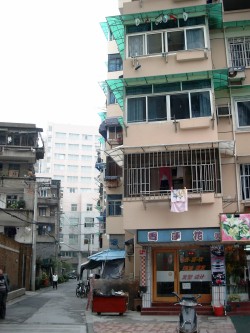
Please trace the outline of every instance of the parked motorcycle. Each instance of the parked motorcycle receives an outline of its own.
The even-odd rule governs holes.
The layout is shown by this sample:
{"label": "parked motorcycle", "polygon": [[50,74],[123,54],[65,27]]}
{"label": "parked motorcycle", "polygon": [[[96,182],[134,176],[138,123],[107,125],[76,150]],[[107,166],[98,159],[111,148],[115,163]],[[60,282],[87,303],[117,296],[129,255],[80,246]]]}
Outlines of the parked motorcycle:
{"label": "parked motorcycle", "polygon": [[185,295],[181,297],[175,292],[172,293],[177,297],[178,301],[178,302],[173,305],[180,305],[181,307],[180,313],[179,316],[179,320],[177,330],[177,332],[184,333],[198,333],[199,331],[197,314],[196,310],[196,306],[203,306],[196,301],[202,296],[200,295],[195,296],[189,295]]}
{"label": "parked motorcycle", "polygon": [[89,289],[88,285],[83,282],[78,282],[76,289],[76,296],[82,298],[87,297],[89,290]]}

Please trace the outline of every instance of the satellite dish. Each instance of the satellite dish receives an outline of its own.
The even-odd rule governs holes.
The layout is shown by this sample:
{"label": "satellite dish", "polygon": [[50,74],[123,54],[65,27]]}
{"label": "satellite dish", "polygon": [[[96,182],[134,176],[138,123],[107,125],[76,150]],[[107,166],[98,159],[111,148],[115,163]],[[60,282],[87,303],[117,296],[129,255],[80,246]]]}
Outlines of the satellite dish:
{"label": "satellite dish", "polygon": [[184,21],[187,21],[188,17],[188,14],[185,12],[183,12],[183,17]]}
{"label": "satellite dish", "polygon": [[135,25],[138,26],[139,26],[140,22],[140,20],[141,19],[137,18],[135,20]]}

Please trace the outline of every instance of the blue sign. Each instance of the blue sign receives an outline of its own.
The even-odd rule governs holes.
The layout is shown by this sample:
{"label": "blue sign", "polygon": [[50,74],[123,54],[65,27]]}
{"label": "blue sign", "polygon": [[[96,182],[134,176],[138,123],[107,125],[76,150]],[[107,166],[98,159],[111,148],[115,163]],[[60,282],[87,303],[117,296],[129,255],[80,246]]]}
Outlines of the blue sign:
{"label": "blue sign", "polygon": [[168,243],[189,242],[195,243],[206,242],[220,242],[220,228],[192,228],[190,229],[169,229],[159,230],[155,229],[149,230],[137,230],[137,242],[145,244],[146,243],[150,244],[151,243]]}

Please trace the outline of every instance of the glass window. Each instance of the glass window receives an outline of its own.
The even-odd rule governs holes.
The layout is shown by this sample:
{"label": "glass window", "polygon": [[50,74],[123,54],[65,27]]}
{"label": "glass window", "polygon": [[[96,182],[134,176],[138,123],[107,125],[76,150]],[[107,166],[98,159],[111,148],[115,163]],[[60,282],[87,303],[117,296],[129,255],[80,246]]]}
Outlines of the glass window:
{"label": "glass window", "polygon": [[78,177],[76,176],[68,176],[67,179],[68,182],[77,182],[78,181]]}
{"label": "glass window", "polygon": [[71,204],[71,211],[77,211],[77,204]]}
{"label": "glass window", "polygon": [[118,216],[122,215],[122,211],[121,207],[122,203],[122,196],[120,195],[109,195],[107,196],[108,206],[108,215],[111,216]]}
{"label": "glass window", "polygon": [[240,165],[240,172],[241,186],[241,190],[242,200],[249,200],[250,198],[250,164],[242,164],[244,165]]}
{"label": "glass window", "polygon": [[64,143],[55,143],[55,148],[62,149],[64,149],[66,146],[66,144]]}
{"label": "glass window", "polygon": [[168,47],[167,51],[169,52],[173,51],[184,50],[185,48],[185,44],[184,31],[171,31],[173,32],[168,32],[167,35]]}
{"label": "glass window", "polygon": [[94,225],[94,218],[89,217],[85,217],[85,222],[84,226],[88,228],[92,227],[93,229]]}
{"label": "glass window", "polygon": [[240,127],[250,126],[250,101],[240,101],[236,103],[237,105],[238,125]]}
{"label": "glass window", "polygon": [[79,145],[77,144],[68,144],[68,148],[71,150],[75,150],[79,149]]}
{"label": "glass window", "polygon": [[201,48],[203,49],[205,48],[204,29],[202,28],[196,28],[194,29],[187,29],[186,32],[186,49],[190,50],[191,49]]}
{"label": "glass window", "polygon": [[154,96],[152,97],[148,97],[148,121],[156,121],[167,120],[166,100],[166,96]]}
{"label": "glass window", "polygon": [[131,122],[145,122],[146,120],[146,98],[144,97],[140,97],[136,98],[131,98],[127,100],[127,119],[128,123]]}
{"label": "glass window", "polygon": [[77,188],[71,187],[69,188],[68,189],[69,193],[77,193]]}
{"label": "glass window", "polygon": [[123,68],[123,64],[122,59],[120,55],[121,54],[109,54],[108,57],[108,72],[121,71]]}
{"label": "glass window", "polygon": [[57,171],[61,171],[65,170],[65,165],[58,164],[54,164],[54,170]]}
{"label": "glass window", "polygon": [[136,57],[144,54],[144,35],[136,35],[132,36],[128,36],[128,57]]}
{"label": "glass window", "polygon": [[77,172],[78,170],[78,166],[76,165],[68,165],[67,168],[68,171],[73,172]]}
{"label": "glass window", "polygon": [[46,216],[46,207],[39,207],[39,216]]}
{"label": "glass window", "polygon": [[190,118],[189,103],[189,98],[188,94],[177,94],[175,95],[171,95],[170,97],[171,117],[172,121],[174,119],[185,119]]}
{"label": "glass window", "polygon": [[87,204],[87,211],[92,211],[93,209],[93,205],[91,204]]}
{"label": "glass window", "polygon": [[76,140],[78,140],[80,136],[79,134],[73,133],[69,133],[69,139]]}
{"label": "glass window", "polygon": [[155,33],[153,34],[148,34],[147,37],[147,54],[152,54],[161,53],[162,51],[162,34],[160,33]]}
{"label": "glass window", "polygon": [[77,218],[71,217],[70,216],[69,221],[70,226],[78,226],[79,222],[79,219]]}
{"label": "glass window", "polygon": [[64,154],[54,154],[55,159],[57,159],[64,160],[66,155]]}
{"label": "glass window", "polygon": [[191,106],[192,118],[201,117],[207,117],[211,115],[210,95],[208,91],[204,92],[190,93],[191,99]]}
{"label": "glass window", "polygon": [[69,234],[69,245],[77,245],[78,243],[78,235],[74,234]]}
{"label": "glass window", "polygon": [[67,134],[62,132],[56,132],[55,135],[56,138],[66,138],[67,136]]}
{"label": "glass window", "polygon": [[68,154],[68,159],[71,160],[78,160],[79,159],[79,155],[73,154]]}

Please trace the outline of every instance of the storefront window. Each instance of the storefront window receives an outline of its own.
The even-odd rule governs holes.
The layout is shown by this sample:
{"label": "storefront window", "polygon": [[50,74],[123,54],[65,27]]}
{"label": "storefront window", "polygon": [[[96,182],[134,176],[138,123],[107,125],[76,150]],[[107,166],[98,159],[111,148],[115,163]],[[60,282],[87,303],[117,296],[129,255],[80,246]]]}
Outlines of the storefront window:
{"label": "storefront window", "polygon": [[210,248],[208,247],[206,248],[197,248],[185,250],[179,250],[179,289],[181,294],[211,294],[211,265]]}

